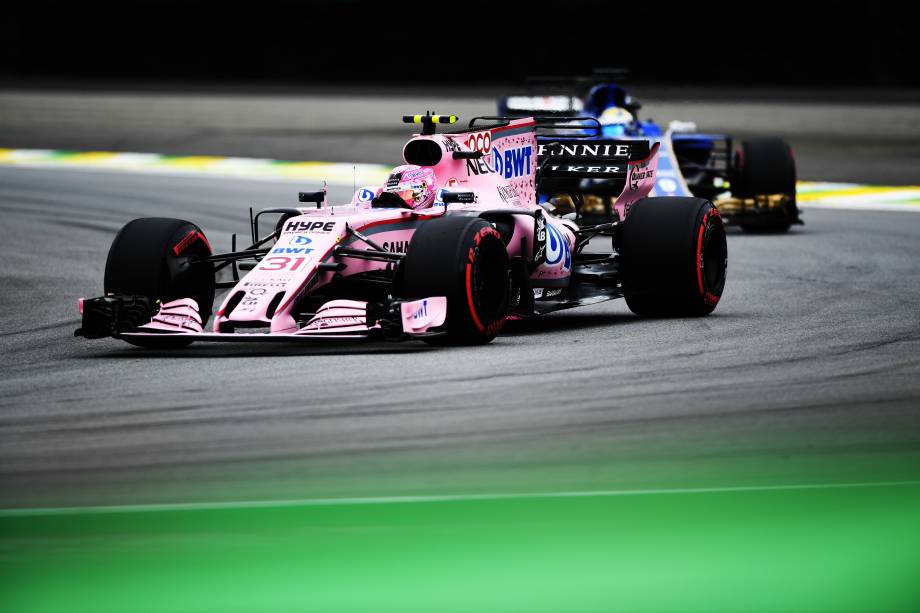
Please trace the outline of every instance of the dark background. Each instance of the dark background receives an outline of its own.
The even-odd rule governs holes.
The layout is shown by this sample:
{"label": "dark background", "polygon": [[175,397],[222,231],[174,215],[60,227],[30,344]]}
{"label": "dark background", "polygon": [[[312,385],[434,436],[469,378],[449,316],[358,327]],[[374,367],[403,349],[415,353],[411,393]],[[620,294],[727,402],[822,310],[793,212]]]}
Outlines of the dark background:
{"label": "dark background", "polygon": [[5,49],[0,59],[0,77],[15,83],[52,79],[197,81],[295,84],[362,82],[510,82],[532,74],[578,74],[597,66],[629,65],[637,82],[757,85],[898,87],[920,85],[914,27],[905,14],[909,3],[876,2],[866,6],[840,2],[704,3],[561,1],[551,3],[468,0],[393,3],[358,0],[289,1],[136,0],[118,3],[33,0],[10,4],[0,27]]}

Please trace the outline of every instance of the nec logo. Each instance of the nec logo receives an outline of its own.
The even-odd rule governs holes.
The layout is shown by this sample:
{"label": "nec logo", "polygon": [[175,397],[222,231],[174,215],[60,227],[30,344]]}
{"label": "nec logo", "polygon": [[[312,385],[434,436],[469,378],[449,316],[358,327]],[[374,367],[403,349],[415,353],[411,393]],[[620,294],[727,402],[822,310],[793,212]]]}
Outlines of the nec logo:
{"label": "nec logo", "polygon": [[334,229],[335,221],[315,221],[311,222],[303,221],[290,221],[285,226],[285,232],[330,232]]}

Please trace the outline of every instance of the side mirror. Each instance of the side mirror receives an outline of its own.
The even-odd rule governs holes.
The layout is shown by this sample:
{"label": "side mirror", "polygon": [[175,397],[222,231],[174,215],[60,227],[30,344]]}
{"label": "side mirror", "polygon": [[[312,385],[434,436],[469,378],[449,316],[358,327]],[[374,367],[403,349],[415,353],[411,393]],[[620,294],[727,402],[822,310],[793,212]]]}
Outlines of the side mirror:
{"label": "side mirror", "polygon": [[466,204],[475,202],[475,194],[472,192],[445,192],[443,195],[443,201],[445,204],[458,203]]}

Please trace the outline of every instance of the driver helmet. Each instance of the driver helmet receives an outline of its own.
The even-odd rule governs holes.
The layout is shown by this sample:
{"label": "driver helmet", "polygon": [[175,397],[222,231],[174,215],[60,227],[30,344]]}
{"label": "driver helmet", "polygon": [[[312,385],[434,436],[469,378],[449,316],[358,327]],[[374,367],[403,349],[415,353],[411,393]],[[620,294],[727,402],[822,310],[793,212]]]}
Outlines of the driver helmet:
{"label": "driver helmet", "polygon": [[402,165],[393,169],[387,181],[384,191],[392,193],[398,196],[412,209],[418,209],[430,207],[434,202],[436,194],[435,186],[436,176],[432,168],[415,165]]}
{"label": "driver helmet", "polygon": [[625,109],[620,107],[609,107],[604,110],[598,118],[599,123],[603,126],[622,124],[628,124],[633,120],[633,116]]}

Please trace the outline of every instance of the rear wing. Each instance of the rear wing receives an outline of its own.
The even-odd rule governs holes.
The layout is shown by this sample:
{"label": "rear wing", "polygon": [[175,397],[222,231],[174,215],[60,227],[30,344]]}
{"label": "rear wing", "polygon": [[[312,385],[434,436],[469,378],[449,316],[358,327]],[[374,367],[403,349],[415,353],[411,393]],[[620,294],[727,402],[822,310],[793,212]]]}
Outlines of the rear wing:
{"label": "rear wing", "polygon": [[589,141],[567,140],[541,140],[538,145],[538,178],[581,178],[604,179],[625,179],[630,163],[648,159],[653,150],[657,154],[657,143],[653,149],[647,140],[633,140],[629,141],[594,139]]}
{"label": "rear wing", "polygon": [[[602,139],[602,128],[597,119],[592,117],[567,117],[539,116],[533,118],[537,137],[537,181],[546,178],[625,179],[631,164],[645,160],[657,153],[657,144],[653,147],[648,140],[622,140]],[[474,129],[483,124],[489,124],[489,128],[508,124],[513,118],[505,116],[484,116],[473,118],[468,125]]]}

